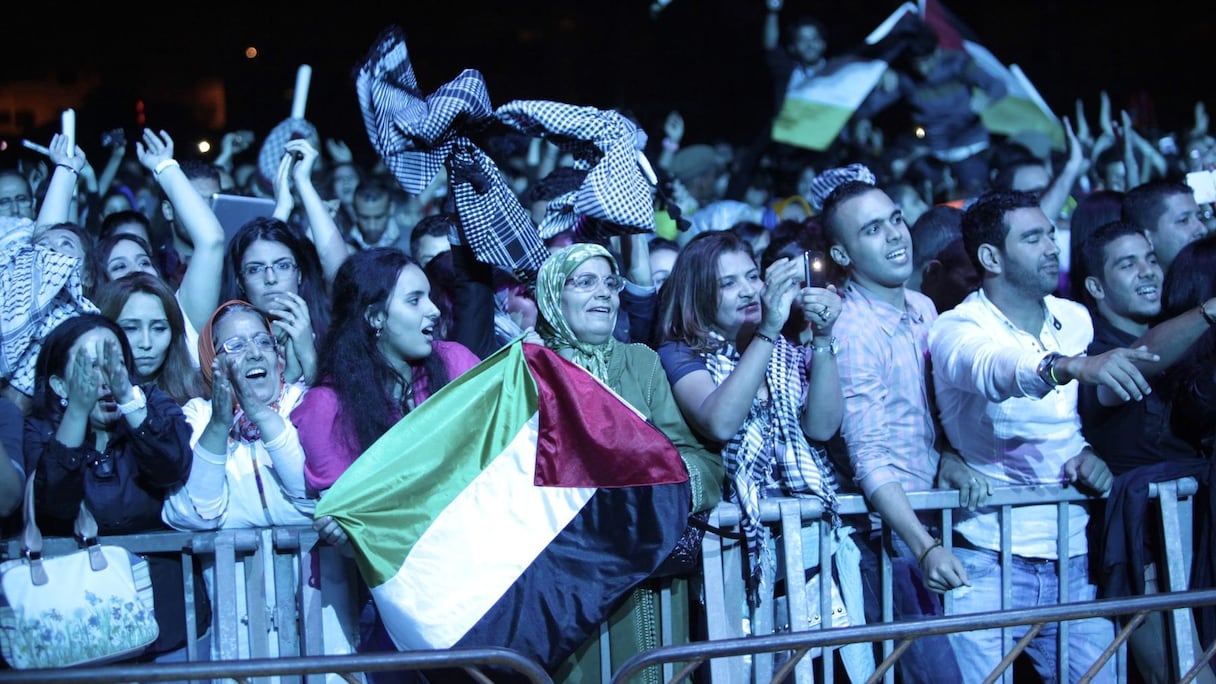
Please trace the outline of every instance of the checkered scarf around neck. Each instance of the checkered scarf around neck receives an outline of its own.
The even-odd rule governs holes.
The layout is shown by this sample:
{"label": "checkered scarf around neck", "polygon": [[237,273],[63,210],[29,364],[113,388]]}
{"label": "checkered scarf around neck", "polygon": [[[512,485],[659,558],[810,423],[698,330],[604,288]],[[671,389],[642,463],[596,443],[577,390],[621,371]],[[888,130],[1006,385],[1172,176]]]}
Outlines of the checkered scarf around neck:
{"label": "checkered scarf around neck", "polygon": [[576,243],[554,252],[543,264],[537,277],[536,296],[540,315],[537,322],[537,331],[548,347],[560,353],[566,349],[572,350],[572,361],[606,383],[608,364],[616,345],[616,339],[610,336],[607,342],[600,344],[591,344],[577,339],[569,326],[562,311],[561,296],[567,280],[580,265],[592,258],[603,257],[609,262],[613,274],[620,274],[615,260],[605,247],[591,243]]}
{"label": "checkered scarf around neck", "polygon": [[418,195],[433,180],[440,168],[447,168],[449,191],[454,200],[465,240],[478,260],[504,269],[529,282],[548,255],[541,233],[486,150],[497,132],[510,129],[549,140],[574,158],[574,167],[589,171],[579,190],[549,204],[545,230],[554,234],[575,225],[582,215],[605,219],[623,233],[654,231],[653,189],[638,157],[646,135],[620,113],[554,102],[517,101],[493,111],[483,76],[469,68],[428,96],[420,91],[401,28],[394,26],[384,30],[373,45],[356,78],[356,90],[369,140],[404,190]]}
{"label": "checkered scarf around neck", "polygon": [[[210,396],[213,379],[212,364],[218,353],[216,346],[212,340],[214,324],[225,310],[234,305],[241,305],[256,313],[257,309],[249,302],[242,300],[228,300],[216,308],[199,333],[198,342],[198,352],[201,372],[208,396]],[[251,443],[261,440],[260,431],[256,425],[236,403],[234,395],[234,407],[236,411],[230,437]],[[276,354],[276,363],[279,373],[279,386],[275,398],[270,406],[278,414],[285,387],[283,359]],[[272,331],[271,323],[265,316],[259,313],[264,323],[267,333]]]}
{"label": "checkered scarf around neck", "polygon": [[[775,561],[769,548],[770,532],[760,521],[760,499],[764,498],[770,468],[774,469],[774,478],[784,490],[796,495],[812,494],[822,500],[835,525],[839,526],[837,488],[834,471],[824,451],[808,444],[798,418],[807,377],[803,356],[795,346],[778,335],[766,373],[770,399],[767,405],[754,399],[742,427],[722,448],[722,457],[741,512],[741,524],[746,538],[750,571],[749,594],[752,598],[762,578],[773,578],[775,570]],[[738,364],[740,353],[732,344],[725,342],[720,350],[707,356],[707,367],[716,385],[721,385]]]}

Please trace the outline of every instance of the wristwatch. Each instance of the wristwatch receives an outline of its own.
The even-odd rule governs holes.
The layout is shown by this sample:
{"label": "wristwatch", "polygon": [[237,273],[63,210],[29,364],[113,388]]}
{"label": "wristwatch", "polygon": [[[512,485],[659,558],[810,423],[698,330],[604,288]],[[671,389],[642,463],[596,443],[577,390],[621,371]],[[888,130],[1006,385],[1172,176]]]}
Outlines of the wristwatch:
{"label": "wristwatch", "polygon": [[1057,352],[1052,352],[1043,357],[1037,368],[1037,374],[1043,382],[1051,387],[1056,387],[1062,384],[1057,381],[1053,371],[1054,365],[1057,359],[1061,357],[1061,354]]}
{"label": "wristwatch", "polygon": [[118,404],[117,409],[123,415],[129,415],[138,411],[146,407],[146,398],[141,388],[137,385],[132,385],[132,399],[127,402]]}
{"label": "wristwatch", "polygon": [[811,349],[813,353],[829,352],[833,357],[837,356],[839,349],[838,339],[834,336],[827,338],[828,342],[827,344],[820,343],[821,337],[813,337],[811,343]]}

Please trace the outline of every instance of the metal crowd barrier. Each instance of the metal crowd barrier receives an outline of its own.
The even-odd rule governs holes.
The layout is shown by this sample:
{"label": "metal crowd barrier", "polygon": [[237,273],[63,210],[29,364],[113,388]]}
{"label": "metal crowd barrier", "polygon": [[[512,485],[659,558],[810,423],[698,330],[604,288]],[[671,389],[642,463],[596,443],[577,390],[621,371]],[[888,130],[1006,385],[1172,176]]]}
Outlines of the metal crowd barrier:
{"label": "metal crowd barrier", "polygon": [[[864,640],[881,643],[876,679],[894,683],[894,665],[912,640],[921,636],[998,626],[1005,628],[1031,623],[1057,609],[1071,616],[1088,616],[1096,604],[1013,611],[1010,575],[1013,506],[1050,503],[1058,506],[1058,545],[1067,549],[1069,504],[1093,499],[1069,486],[998,487],[988,504],[999,511],[1002,522],[1002,612],[951,617],[930,624],[920,621],[892,622],[891,561],[884,543],[880,561],[883,624],[834,629],[807,622],[808,606],[817,601],[820,615],[830,615],[830,582],[819,583],[819,596],[807,596],[801,562],[784,563],[788,602],[784,614],[771,585],[762,585],[758,606],[747,606],[739,542],[708,533],[703,544],[704,600],[708,631],[706,643],[665,647],[638,656],[633,664],[617,672],[614,681],[625,681],[630,672],[647,665],[692,661],[678,672],[665,671],[667,681],[678,681],[708,662],[713,683],[779,681],[790,673],[799,684],[816,681],[831,683],[835,677],[831,656],[806,659],[807,649]],[[1164,572],[1163,590],[1170,593],[1108,602],[1107,615],[1133,614],[1141,610],[1167,610],[1173,672],[1179,677],[1198,668],[1191,637],[1194,624],[1191,608],[1208,601],[1205,592],[1179,599],[1177,593],[1187,591],[1191,565],[1192,499],[1199,485],[1192,477],[1150,485],[1149,497],[1157,500],[1164,548],[1157,559]],[[819,501],[790,498],[771,498],[761,502],[761,519],[782,540],[776,550],[786,558],[802,559],[801,527],[818,526],[822,575],[831,568],[822,559],[834,559],[829,523]],[[942,531],[953,529],[953,510],[960,506],[959,493],[953,489],[908,493],[912,508],[938,514]],[[740,524],[738,507],[723,503],[712,513],[710,524],[734,533]],[[1026,644],[1014,643],[1011,630],[1004,629],[1006,661],[992,676],[1013,682],[1012,659]],[[1119,681],[1127,681],[1128,660],[1124,644],[1132,629],[1123,629],[1107,657],[1115,658]],[[840,496],[839,513],[847,519],[870,512],[861,495]],[[1058,629],[1057,674],[1061,681],[1068,681],[1067,623]],[[783,650],[776,643],[806,648],[780,667],[773,666]],[[1068,563],[1057,563],[1060,587],[1068,586]],[[1201,665],[1211,659],[1215,645],[1199,658]],[[951,535],[943,534],[943,545],[952,549]],[[944,600],[948,615],[952,601],[948,592]],[[884,525],[882,534],[893,534]]]}
{"label": "metal crowd barrier", "polygon": [[[1198,484],[1189,478],[1151,486],[1150,495],[1159,501],[1165,553],[1161,560],[1164,594],[1028,610],[1012,611],[1008,552],[1001,555],[1005,611],[892,623],[891,564],[884,545],[880,562],[883,624],[834,629],[808,625],[810,601],[819,601],[821,615],[830,615],[830,582],[820,582],[819,596],[807,596],[802,564],[802,527],[819,526],[819,559],[834,559],[830,525],[817,501],[789,498],[762,500],[761,519],[779,535],[778,554],[798,561],[783,564],[787,600],[776,601],[771,586],[763,586],[759,604],[749,608],[745,593],[743,553],[738,540],[707,532],[703,543],[702,574],[692,579],[703,609],[702,641],[687,645],[672,645],[670,585],[662,590],[662,647],[639,655],[617,672],[611,672],[608,630],[600,629],[601,681],[625,681],[640,668],[661,664],[665,681],[683,681],[704,664],[713,684],[778,680],[791,673],[797,682],[833,682],[832,648],[862,640],[880,644],[881,661],[873,679],[894,682],[894,664],[915,637],[989,627],[1006,627],[1094,615],[1132,615],[1154,610],[1167,611],[1174,671],[1185,674],[1211,658],[1213,649],[1197,656],[1191,644],[1192,606],[1216,602],[1213,592],[1185,592],[1191,564],[1191,498]],[[539,683],[549,676],[518,654],[503,648],[379,654],[335,655],[324,629],[323,606],[332,604],[331,587],[309,587],[311,552],[325,549],[322,563],[350,562],[318,541],[311,527],[287,527],[196,533],[169,531],[103,538],[102,542],[120,544],[137,553],[180,552],[184,569],[189,662],[177,664],[124,664],[66,670],[0,671],[0,681],[86,682],[207,680],[227,678],[246,681],[318,684],[327,681],[359,681],[358,673],[379,670],[461,667],[479,681],[492,681],[480,668],[508,667]],[[1028,504],[1056,504],[1061,512],[1059,538],[1067,538],[1067,504],[1089,499],[1071,487],[1046,486],[997,489],[990,503],[1002,512],[1003,547],[1009,549],[1012,506]],[[197,555],[214,566],[213,618],[210,633],[214,658],[195,633],[192,563]],[[909,493],[912,508],[940,516],[942,530],[950,530],[960,497],[956,490]],[[722,503],[712,514],[710,523],[728,533],[738,530],[738,507]],[[864,518],[869,511],[861,495],[841,496],[840,514]],[[1123,629],[1108,655],[1117,659],[1120,682],[1128,679],[1124,642],[1131,629]],[[75,549],[74,539],[47,538],[45,553]],[[19,540],[8,540],[2,547],[7,559],[20,555]],[[1007,661],[1021,649],[1006,629]],[[1067,674],[1067,648],[1060,648],[1059,672]],[[358,574],[350,563],[348,588],[356,586]],[[1012,683],[1012,668],[994,674]],[[811,648],[823,648],[824,655],[808,659]],[[1067,586],[1067,566],[1061,566],[1061,586]],[[1067,624],[1059,629],[1061,645],[1067,641]],[[831,562],[820,564],[827,578]],[[783,653],[788,661],[774,667]]]}

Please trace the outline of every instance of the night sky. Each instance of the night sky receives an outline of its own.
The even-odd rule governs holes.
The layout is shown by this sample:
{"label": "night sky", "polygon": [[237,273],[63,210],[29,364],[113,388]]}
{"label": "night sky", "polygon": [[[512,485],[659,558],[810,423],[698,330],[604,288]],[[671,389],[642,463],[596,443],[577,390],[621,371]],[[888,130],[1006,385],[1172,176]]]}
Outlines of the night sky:
{"label": "night sky", "polygon": [[[124,125],[133,130],[133,104],[138,98],[147,103],[148,123],[181,135],[205,135],[161,95],[219,77],[226,83],[228,128],[251,128],[261,135],[290,114],[291,91],[299,64],[309,63],[314,69],[306,117],[327,137],[345,138],[360,156],[371,154],[359,114],[352,73],[378,34],[392,23],[404,27],[422,89],[428,93],[467,67],[483,72],[494,106],[516,99],[544,99],[630,111],[655,137],[668,110],[679,109],[687,121],[686,143],[717,138],[737,141],[767,122],[770,90],[760,48],[764,0],[675,0],[654,19],[646,1],[451,0],[447,2],[335,3],[323,10],[272,3],[100,3],[7,26],[0,44],[0,84],[15,80],[70,79],[77,68],[101,74],[103,86],[89,101],[77,105],[83,143],[88,132]],[[1083,99],[1092,126],[1096,124],[1099,90],[1109,90],[1115,105],[1142,112],[1142,123],[1169,129],[1190,127],[1194,103],[1210,94],[1210,58],[1199,55],[1213,44],[1213,23],[1207,11],[1197,15],[1164,2],[1138,14],[1095,1],[990,3],[957,0],[948,6],[1000,60],[1020,65],[1058,115],[1072,115],[1076,97]],[[857,44],[900,3],[892,1],[787,1],[784,16],[811,13],[829,24],[829,53]],[[255,44],[261,57],[247,61],[244,49]]]}

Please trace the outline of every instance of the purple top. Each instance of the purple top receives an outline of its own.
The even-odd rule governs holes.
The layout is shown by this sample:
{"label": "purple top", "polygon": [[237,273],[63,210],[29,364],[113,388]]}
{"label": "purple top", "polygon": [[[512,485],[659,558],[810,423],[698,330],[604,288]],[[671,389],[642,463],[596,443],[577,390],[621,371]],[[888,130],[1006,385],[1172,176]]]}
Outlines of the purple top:
{"label": "purple top", "polygon": [[[328,489],[362,452],[354,435],[348,430],[340,429],[337,418],[339,407],[337,396],[328,386],[317,386],[308,391],[298,407],[291,413],[291,421],[296,426],[305,454],[304,466],[306,483],[310,492],[321,493]],[[479,359],[465,347],[455,342],[436,341],[433,346],[434,352],[442,359],[450,378],[455,378],[478,363]],[[414,393],[416,403],[420,403],[431,395],[429,385],[424,381],[415,384]]]}

